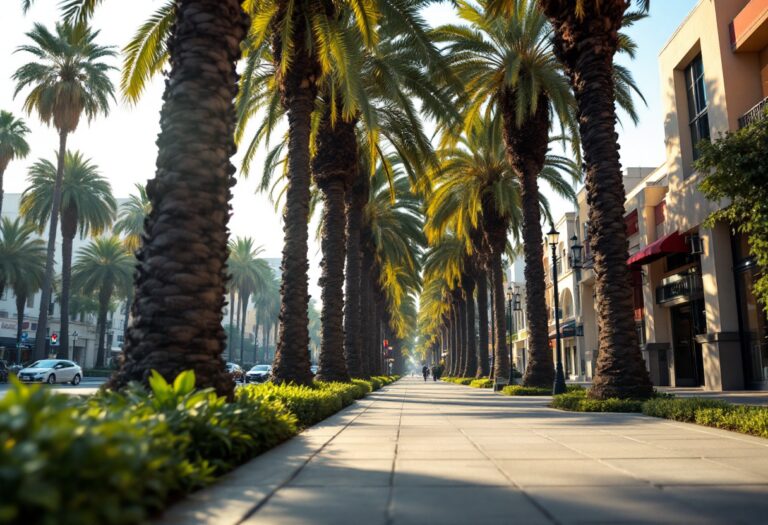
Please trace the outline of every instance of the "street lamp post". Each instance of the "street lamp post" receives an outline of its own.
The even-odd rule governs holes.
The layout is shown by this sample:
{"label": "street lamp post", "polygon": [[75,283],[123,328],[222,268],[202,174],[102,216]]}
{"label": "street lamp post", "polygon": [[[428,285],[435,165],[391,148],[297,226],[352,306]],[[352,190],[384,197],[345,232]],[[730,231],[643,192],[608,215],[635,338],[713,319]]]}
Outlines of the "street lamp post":
{"label": "street lamp post", "polygon": [[[516,312],[522,312],[521,301],[521,289],[519,285],[515,285],[514,290],[514,301],[512,311],[513,309],[513,328],[516,335],[518,331]],[[524,368],[524,361],[522,364],[523,366],[520,368]],[[524,353],[526,348],[523,348]]]}
{"label": "street lamp post", "polygon": [[506,294],[508,306],[507,310],[508,328],[509,338],[508,336],[510,365],[509,384],[515,384],[514,373],[515,369],[514,362],[514,346],[512,341],[513,327],[513,306],[514,294],[512,286],[508,286]]}
{"label": "street lamp post", "polygon": [[74,362],[75,358],[75,352],[77,339],[79,335],[77,331],[75,331],[77,330],[73,331],[71,335],[72,337],[72,359]]}
{"label": "street lamp post", "polygon": [[558,311],[559,311],[559,299],[557,267],[557,262],[558,258],[557,253],[559,234],[552,224],[550,231],[546,234],[550,245],[552,253],[552,273],[554,306],[555,329],[556,349],[556,375],[553,387],[553,395],[561,394],[566,392],[566,388],[562,360],[562,353],[560,327]]}

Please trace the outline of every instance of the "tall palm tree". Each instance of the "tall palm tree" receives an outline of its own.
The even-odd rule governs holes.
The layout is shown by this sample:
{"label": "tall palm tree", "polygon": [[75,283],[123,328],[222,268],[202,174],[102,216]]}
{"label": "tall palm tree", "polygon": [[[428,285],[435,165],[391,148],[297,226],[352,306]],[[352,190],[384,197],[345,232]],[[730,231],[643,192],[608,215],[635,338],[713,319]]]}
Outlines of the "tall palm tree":
{"label": "tall palm tree", "polygon": [[[552,354],[548,345],[539,193],[537,178],[545,163],[553,116],[570,137],[575,160],[580,165],[578,135],[575,116],[575,104],[563,66],[555,56],[551,42],[553,31],[549,22],[534,0],[515,0],[507,4],[506,17],[490,17],[483,2],[477,6],[468,2],[460,2],[460,12],[463,19],[473,25],[473,30],[452,26],[437,30],[439,37],[449,41],[448,51],[459,76],[464,80],[469,94],[467,113],[470,118],[479,111],[495,108],[503,118],[504,138],[508,160],[520,179],[523,213],[523,248],[525,260],[526,296],[529,342],[529,357],[524,383],[533,386],[546,386],[553,383]],[[617,68],[612,72],[621,87],[619,101],[634,118],[634,109],[630,92],[636,90],[629,72]]]}
{"label": "tall palm tree", "polygon": [[271,362],[269,354],[270,340],[270,336],[273,327],[277,325],[280,305],[280,281],[270,267],[269,278],[264,287],[256,291],[253,298],[254,307],[256,308],[258,323],[262,330],[262,338],[263,358],[264,362]]}
{"label": "tall palm tree", "polygon": [[56,232],[58,226],[67,139],[68,135],[75,131],[84,113],[89,122],[100,114],[108,114],[110,99],[114,99],[113,87],[107,73],[113,68],[102,60],[115,56],[113,49],[96,44],[99,31],[93,31],[85,24],[58,23],[53,33],[41,24],[36,24],[26,36],[33,42],[20,46],[17,50],[32,55],[34,60],[20,67],[12,77],[16,82],[15,95],[30,87],[24,103],[24,108],[28,115],[34,111],[45,124],[52,124],[59,133],[59,144],[56,175],[53,191],[46,259],[46,269],[39,312],[34,356],[38,359],[44,357],[45,353],[49,306],[53,279]]}
{"label": "tall palm tree", "polygon": [[[23,326],[25,305],[29,296],[35,294],[41,286],[44,272],[44,265],[45,243],[41,240],[36,238],[33,224],[23,223],[18,217],[13,221],[4,217],[0,223],[0,295],[2,295],[6,286],[10,286],[14,291],[17,313],[17,330],[16,339],[17,343],[21,341]],[[16,360],[20,361],[20,354],[16,354]]]}
{"label": "tall palm tree", "polygon": [[[230,242],[229,247],[230,254],[228,266],[231,276],[230,288],[236,291],[239,303],[238,318],[243,320],[239,322],[240,336],[240,362],[243,362],[245,326],[250,297],[266,288],[272,274],[272,270],[264,260],[257,257],[264,250],[260,247],[256,247],[252,237],[237,238]],[[232,353],[230,348],[230,358]]]}
{"label": "tall palm tree", "polygon": [[226,337],[221,323],[226,291],[229,203],[235,170],[229,159],[236,151],[233,138],[234,122],[233,101],[237,92],[236,63],[241,53],[240,43],[248,32],[248,18],[238,0],[191,0],[174,3],[175,24],[167,43],[170,66],[161,117],[156,177],[146,185],[151,209],[145,223],[144,244],[137,254],[138,264],[131,324],[126,335],[123,365],[110,382],[111,387],[120,388],[135,380],[146,383],[153,368],[169,380],[184,370],[193,368],[200,386],[213,388],[221,395],[232,397],[234,386],[223,365],[222,357]]}
{"label": "tall palm tree", "polygon": [[[97,166],[79,152],[68,151],[65,156],[64,171],[61,193],[61,205],[62,263],[60,304],[61,309],[60,348],[64,353],[68,352],[69,305],[73,240],[78,231],[82,239],[88,235],[97,236],[110,227],[114,219],[117,205],[111,191],[111,185],[99,172]],[[56,166],[48,160],[40,159],[30,167],[28,177],[29,186],[22,195],[20,205],[21,214],[42,232],[50,219],[57,172]]]}
{"label": "tall palm tree", "polygon": [[13,220],[6,217],[0,221],[0,296],[7,286],[15,287],[17,283],[22,283],[29,272],[33,272],[41,258],[44,243],[35,237],[35,230],[33,225],[21,222],[20,217]]}
{"label": "tall palm tree", "polygon": [[[652,393],[652,385],[639,348],[632,313],[632,291],[627,259],[627,238],[624,223],[624,191],[616,130],[617,115],[614,102],[619,90],[615,73],[614,56],[622,47],[620,30],[626,21],[628,12],[634,2],[630,0],[537,0],[555,28],[554,43],[555,53],[564,65],[577,101],[579,129],[583,140],[587,197],[589,204],[589,244],[594,257],[595,286],[598,320],[600,330],[597,365],[589,395],[596,398],[648,398]],[[637,0],[636,5],[647,12],[650,0]]]}
{"label": "tall palm tree", "polygon": [[124,235],[124,243],[131,252],[136,252],[139,248],[141,244],[141,237],[144,230],[144,222],[151,209],[150,202],[144,185],[139,184],[135,184],[137,193],[129,196],[128,201],[123,204],[119,209],[117,219],[113,226],[113,231],[119,235]]}
{"label": "tall palm tree", "polygon": [[5,111],[0,111],[0,216],[2,216],[3,194],[3,177],[6,169],[11,160],[23,158],[27,156],[29,152],[29,146],[26,140],[26,136],[30,131],[22,119],[17,119],[12,113]]}
{"label": "tall palm tree", "polygon": [[97,295],[99,307],[97,324],[98,328],[98,345],[96,361],[97,368],[106,366],[105,355],[105,340],[107,316],[114,294],[124,294],[126,289],[131,286],[135,262],[133,256],[126,251],[125,247],[117,236],[96,238],[87,246],[80,251],[73,267],[73,276],[72,280],[73,288],[84,295]]}

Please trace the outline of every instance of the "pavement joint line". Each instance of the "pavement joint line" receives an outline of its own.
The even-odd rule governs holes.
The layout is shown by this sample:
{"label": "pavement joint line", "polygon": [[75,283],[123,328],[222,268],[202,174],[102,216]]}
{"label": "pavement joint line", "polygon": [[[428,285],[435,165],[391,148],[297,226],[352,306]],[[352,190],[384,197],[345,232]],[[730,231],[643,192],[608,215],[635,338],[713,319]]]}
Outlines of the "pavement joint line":
{"label": "pavement joint line", "polygon": [[405,401],[408,391],[407,387],[405,387],[402,396],[400,411],[396,435],[395,448],[389,480],[389,488],[386,507],[385,508],[385,525],[391,525],[394,521],[393,513],[394,499],[394,481],[398,456],[400,435],[403,415],[405,408]]}
{"label": "pavement joint line", "polygon": [[[372,398],[370,403],[363,407],[361,411],[349,421],[337,432],[332,435],[322,446],[317,449],[299,466],[294,471],[288,478],[278,485],[272,490],[258,503],[247,512],[241,519],[236,522],[236,525],[240,525],[252,517],[271,500],[276,493],[287,486],[296,479],[303,469],[317,456],[326,448],[326,446],[351,425],[374,405],[378,401]],[[379,392],[383,391],[385,389],[380,389]],[[348,409],[355,405],[351,405]]]}
{"label": "pavement joint line", "polygon": [[559,521],[542,505],[526,492],[526,490],[515,482],[499,465],[497,461],[492,457],[485,453],[474,439],[461,428],[457,426],[456,428],[461,432],[477,451],[490,461],[500,474],[506,479],[507,479],[510,485],[518,490],[523,497],[530,503],[547,519],[552,523],[556,525],[561,525]]}

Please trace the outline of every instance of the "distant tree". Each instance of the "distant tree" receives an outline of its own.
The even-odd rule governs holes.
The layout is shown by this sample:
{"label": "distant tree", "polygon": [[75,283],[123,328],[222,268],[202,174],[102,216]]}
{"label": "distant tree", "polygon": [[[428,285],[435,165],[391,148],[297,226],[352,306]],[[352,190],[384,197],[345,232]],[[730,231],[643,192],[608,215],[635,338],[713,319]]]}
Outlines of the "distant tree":
{"label": "distant tree", "polygon": [[3,195],[3,175],[10,161],[16,159],[23,158],[27,156],[29,152],[29,146],[24,138],[30,132],[23,120],[15,118],[12,113],[4,111],[0,111],[0,216],[2,215]]}
{"label": "distant tree", "polygon": [[768,313],[768,250],[768,110],[763,118],[735,132],[726,133],[712,143],[703,140],[698,146],[701,155],[695,164],[696,170],[706,174],[700,188],[707,198],[716,201],[729,198],[730,204],[712,215],[707,221],[710,226],[718,221],[727,221],[738,231],[747,235],[750,252],[761,271],[755,283],[755,293]]}

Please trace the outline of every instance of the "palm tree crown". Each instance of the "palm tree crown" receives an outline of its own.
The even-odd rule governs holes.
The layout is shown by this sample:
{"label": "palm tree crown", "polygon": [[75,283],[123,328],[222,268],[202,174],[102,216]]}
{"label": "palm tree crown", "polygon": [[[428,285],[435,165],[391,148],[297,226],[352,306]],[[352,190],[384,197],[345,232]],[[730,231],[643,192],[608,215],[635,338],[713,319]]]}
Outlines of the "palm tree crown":
{"label": "palm tree crown", "polygon": [[31,274],[35,274],[34,268],[43,259],[45,252],[45,243],[36,237],[33,225],[21,222],[20,217],[13,220],[6,217],[0,223],[0,296],[8,285],[14,287],[21,286]]}
{"label": "palm tree crown", "polygon": [[0,111],[0,173],[6,168],[8,163],[12,160],[26,157],[29,153],[29,146],[26,140],[26,136],[30,131],[22,119],[17,119],[12,113],[5,111]]}
{"label": "palm tree crown", "polygon": [[135,184],[137,193],[130,196],[127,202],[122,205],[119,211],[117,219],[113,227],[115,233],[121,235],[125,235],[124,242],[126,246],[130,251],[135,252],[139,247],[141,243],[141,236],[144,230],[144,222],[151,209],[151,204],[146,192],[146,186],[139,184]]}
{"label": "palm tree crown", "polygon": [[112,48],[98,45],[95,41],[100,32],[93,31],[85,24],[56,24],[55,33],[50,32],[45,26],[37,23],[27,35],[33,43],[17,47],[17,51],[31,54],[36,59],[22,66],[12,77],[17,82],[15,96],[26,88],[32,87],[24,102],[24,108],[27,113],[37,112],[44,124],[52,124],[61,132],[71,132],[75,130],[83,112],[89,121],[101,114],[109,113],[110,99],[114,100],[114,88],[107,74],[115,68],[102,61],[117,54]]}

